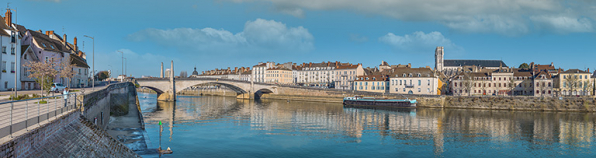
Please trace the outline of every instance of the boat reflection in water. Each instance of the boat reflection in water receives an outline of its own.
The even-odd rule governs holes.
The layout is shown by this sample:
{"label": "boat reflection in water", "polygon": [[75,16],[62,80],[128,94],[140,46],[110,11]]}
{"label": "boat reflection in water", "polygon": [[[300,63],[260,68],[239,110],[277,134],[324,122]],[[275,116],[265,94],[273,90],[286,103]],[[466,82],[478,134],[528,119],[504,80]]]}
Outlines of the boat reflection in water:
{"label": "boat reflection in water", "polygon": [[175,152],[172,156],[181,157],[192,157],[200,155],[207,157],[338,157],[342,156],[369,157],[373,155],[377,157],[433,157],[437,156],[456,157],[486,156],[491,157],[543,157],[568,156],[591,157],[595,156],[595,114],[587,113],[469,110],[412,108],[400,109],[377,109],[343,108],[342,104],[334,103],[327,103],[267,100],[258,101],[238,100],[232,97],[197,97],[179,96],[177,103],[157,102],[155,95],[139,93],[141,105],[152,147],[158,146],[158,121],[164,122],[164,135],[169,135],[169,141],[163,142],[162,146],[172,147]]}

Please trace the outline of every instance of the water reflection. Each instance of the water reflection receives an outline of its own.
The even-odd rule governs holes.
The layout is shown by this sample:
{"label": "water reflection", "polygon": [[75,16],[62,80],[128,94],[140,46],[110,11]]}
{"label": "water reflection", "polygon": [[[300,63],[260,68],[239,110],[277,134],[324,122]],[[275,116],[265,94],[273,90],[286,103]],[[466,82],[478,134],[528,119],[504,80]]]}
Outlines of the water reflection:
{"label": "water reflection", "polygon": [[[270,101],[266,100],[259,102],[223,97],[188,97],[180,96],[177,103],[156,102],[153,96],[146,94],[139,95],[148,95],[141,102],[147,124],[157,124],[157,120],[165,123],[169,128],[170,142],[176,127],[190,126],[194,128],[183,130],[222,130],[211,128],[200,128],[200,126],[211,126],[226,122],[238,127],[246,127],[251,131],[257,131],[259,136],[284,136],[303,137],[310,140],[333,140],[328,142],[336,144],[368,143],[375,141],[374,145],[389,146],[398,146],[433,147],[427,149],[434,155],[444,156],[469,151],[475,147],[479,150],[512,150],[511,153],[501,151],[500,154],[514,154],[511,156],[537,156],[541,155],[548,156],[573,155],[579,156],[592,155],[595,148],[592,143],[595,139],[595,114],[589,113],[487,111],[483,110],[428,109],[403,109],[391,110],[344,108],[339,104],[303,102]],[[491,153],[484,151],[478,155]],[[371,137],[380,137],[372,140]]]}

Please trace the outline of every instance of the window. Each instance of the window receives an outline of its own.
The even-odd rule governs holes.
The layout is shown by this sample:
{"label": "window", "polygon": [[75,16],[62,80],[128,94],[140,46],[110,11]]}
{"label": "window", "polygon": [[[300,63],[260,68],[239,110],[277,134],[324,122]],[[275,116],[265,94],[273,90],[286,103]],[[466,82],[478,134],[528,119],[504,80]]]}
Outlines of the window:
{"label": "window", "polygon": [[402,80],[400,80],[399,85],[402,85]]}
{"label": "window", "polygon": [[2,68],[2,72],[6,72],[6,63],[7,65],[6,61],[2,61],[2,66],[1,64]]}
{"label": "window", "polygon": [[457,82],[455,82],[454,85],[454,87],[457,87]]}
{"label": "window", "polygon": [[582,79],[583,76],[580,75],[580,79]]}
{"label": "window", "polygon": [[395,88],[396,93],[398,91],[400,90],[397,88]]}
{"label": "window", "polygon": [[2,46],[2,53],[6,54],[6,46]]}
{"label": "window", "polygon": [[538,90],[537,89],[536,94],[540,94],[540,91]]}
{"label": "window", "polygon": [[548,90],[548,94],[551,94],[551,92],[552,91]]}
{"label": "window", "polygon": [[426,80],[428,81],[428,85],[430,85],[430,80]]}
{"label": "window", "polygon": [[551,87],[551,83],[549,81],[548,83],[548,87]]}
{"label": "window", "polygon": [[405,88],[401,90],[403,90],[404,93],[406,90]]}
{"label": "window", "polygon": [[15,55],[15,48],[13,47],[11,47],[11,55]]}
{"label": "window", "polygon": [[421,88],[418,88],[418,92],[421,92]]}
{"label": "window", "polygon": [[430,88],[427,88],[427,92],[430,93]]}
{"label": "window", "polygon": [[418,85],[421,86],[421,80],[418,80]]}
{"label": "window", "polygon": [[15,73],[15,62],[11,62],[11,73]]}

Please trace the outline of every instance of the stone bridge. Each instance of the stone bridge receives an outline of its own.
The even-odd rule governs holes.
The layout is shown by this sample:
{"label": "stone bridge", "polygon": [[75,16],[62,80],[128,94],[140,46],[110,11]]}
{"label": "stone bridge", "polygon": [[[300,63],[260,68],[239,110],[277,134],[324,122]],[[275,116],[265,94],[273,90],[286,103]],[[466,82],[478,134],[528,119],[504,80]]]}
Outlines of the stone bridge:
{"label": "stone bridge", "polygon": [[154,90],[158,95],[158,100],[171,101],[175,101],[176,93],[193,86],[200,85],[213,84],[226,86],[234,91],[238,94],[238,98],[246,99],[250,99],[254,98],[255,94],[258,96],[269,93],[274,94],[278,94],[278,88],[280,85],[275,84],[259,83],[255,83],[247,81],[225,79],[213,78],[177,78],[173,79],[169,78],[140,78],[136,79],[136,83],[138,83],[140,87],[148,88]]}

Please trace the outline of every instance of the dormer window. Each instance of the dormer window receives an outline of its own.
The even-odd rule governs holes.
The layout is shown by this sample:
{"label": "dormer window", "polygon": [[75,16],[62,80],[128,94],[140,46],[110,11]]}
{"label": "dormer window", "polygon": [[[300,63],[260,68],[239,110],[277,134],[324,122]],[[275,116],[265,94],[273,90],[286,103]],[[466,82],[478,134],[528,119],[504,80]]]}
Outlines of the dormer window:
{"label": "dormer window", "polygon": [[421,74],[419,72],[417,76],[420,77],[421,77]]}
{"label": "dormer window", "polygon": [[376,80],[375,76],[374,78],[373,76],[373,80]]}
{"label": "dormer window", "polygon": [[406,77],[406,74],[405,73],[401,76]]}
{"label": "dormer window", "polygon": [[42,43],[43,48],[44,47],[48,47],[44,44],[46,43]]}
{"label": "dormer window", "polygon": [[369,80],[368,76],[367,78],[366,76],[366,80]]}
{"label": "dormer window", "polygon": [[410,73],[409,76],[410,77],[414,76]]}

